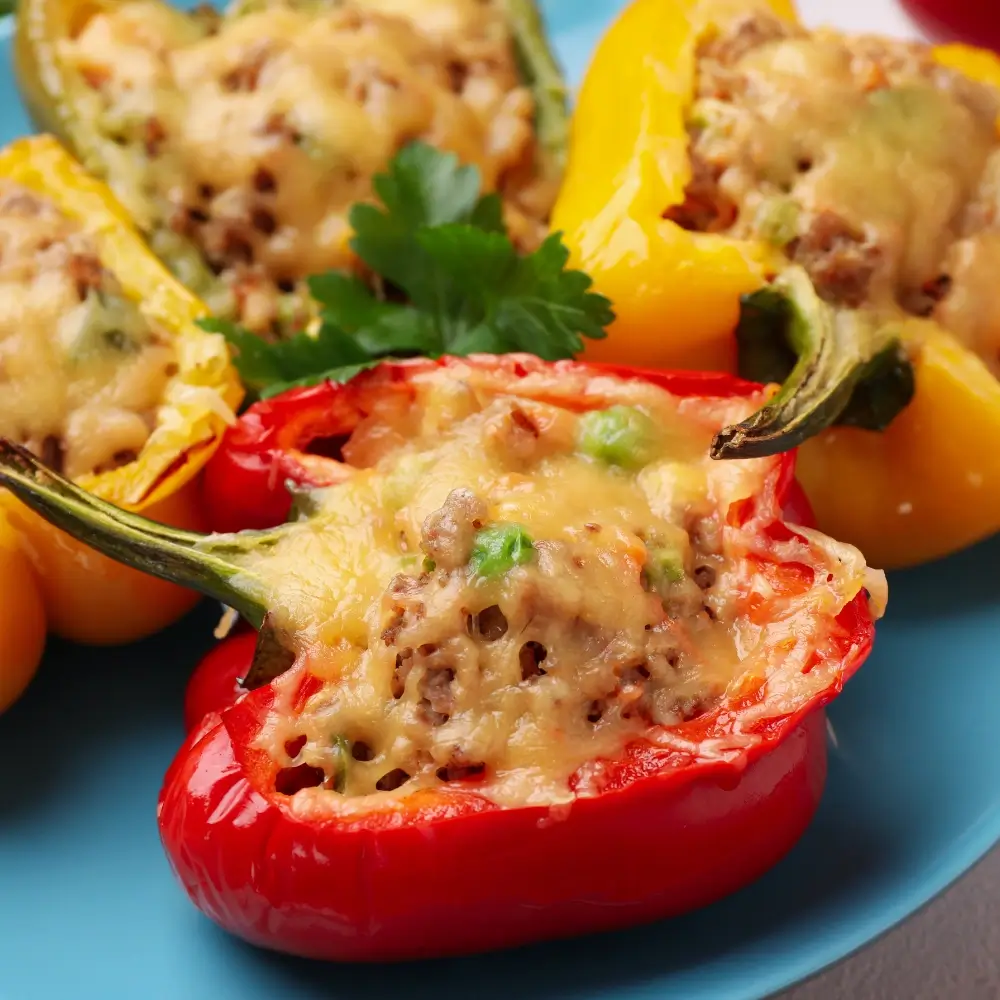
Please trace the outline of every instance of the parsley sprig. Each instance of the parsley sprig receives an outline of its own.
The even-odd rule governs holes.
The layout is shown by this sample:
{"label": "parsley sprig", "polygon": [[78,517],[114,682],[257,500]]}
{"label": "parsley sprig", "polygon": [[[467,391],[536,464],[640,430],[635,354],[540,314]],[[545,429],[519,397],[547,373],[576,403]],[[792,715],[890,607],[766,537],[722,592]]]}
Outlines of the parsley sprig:
{"label": "parsley sprig", "polygon": [[380,204],[357,204],[351,208],[352,249],[362,263],[395,293],[391,302],[355,275],[334,271],[308,278],[308,287],[319,308],[319,328],[268,344],[237,324],[216,317],[201,321],[203,328],[223,334],[236,350],[235,364],[247,388],[261,397],[326,380],[345,381],[386,357],[525,351],[549,360],[571,357],[583,350],[583,338],[602,338],[614,316],[607,298],[590,291],[591,281],[585,273],[567,268],[568,252],[557,233],[549,236],[533,254],[518,254],[503,225],[501,199],[495,194],[482,195],[478,168],[460,165],[455,155],[416,142],[402,149],[372,184]]}

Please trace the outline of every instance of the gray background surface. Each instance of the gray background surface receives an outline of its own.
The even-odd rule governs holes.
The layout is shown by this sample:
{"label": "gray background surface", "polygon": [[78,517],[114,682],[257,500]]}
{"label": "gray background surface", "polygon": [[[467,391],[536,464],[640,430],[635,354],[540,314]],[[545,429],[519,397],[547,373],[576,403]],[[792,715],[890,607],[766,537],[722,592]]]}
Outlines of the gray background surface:
{"label": "gray background surface", "polygon": [[1000,996],[1000,851],[999,847],[936,900],[868,947],[816,977],[780,995],[780,1000],[960,1000],[998,1000]]}

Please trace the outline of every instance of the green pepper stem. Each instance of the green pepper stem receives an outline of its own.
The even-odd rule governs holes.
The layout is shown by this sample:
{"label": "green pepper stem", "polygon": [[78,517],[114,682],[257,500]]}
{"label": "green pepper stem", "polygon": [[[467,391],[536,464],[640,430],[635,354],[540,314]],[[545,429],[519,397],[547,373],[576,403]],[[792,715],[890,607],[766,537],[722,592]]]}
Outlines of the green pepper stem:
{"label": "green pepper stem", "polygon": [[758,382],[782,381],[781,387],[765,406],[741,423],[721,429],[713,441],[711,454],[714,459],[745,459],[772,455],[792,449],[836,422],[882,431],[912,398],[914,390],[912,367],[890,325],[883,323],[876,314],[863,310],[835,309],[820,299],[804,269],[792,266],[770,286],[745,297],[737,334],[741,376]]}
{"label": "green pepper stem", "polygon": [[261,627],[266,611],[264,582],[224,556],[248,551],[256,544],[266,544],[276,532],[250,532],[225,536],[208,536],[162,525],[96,497],[51,470],[26,449],[0,437],[0,484],[6,487],[26,505],[50,523],[112,559],[140,571],[195,590],[233,607],[256,628]]}
{"label": "green pepper stem", "polygon": [[522,79],[532,92],[535,100],[535,125],[539,143],[545,155],[545,166],[554,176],[561,176],[565,165],[569,128],[568,88],[560,66],[549,43],[543,19],[535,0],[505,0],[504,4]]}

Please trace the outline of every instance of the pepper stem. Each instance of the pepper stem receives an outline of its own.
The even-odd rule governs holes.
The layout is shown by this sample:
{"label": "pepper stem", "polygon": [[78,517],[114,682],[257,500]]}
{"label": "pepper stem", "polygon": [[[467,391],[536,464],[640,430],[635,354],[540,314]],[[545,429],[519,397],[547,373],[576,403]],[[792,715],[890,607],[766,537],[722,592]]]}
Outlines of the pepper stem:
{"label": "pepper stem", "polygon": [[795,266],[785,271],[772,285],[744,297],[737,333],[740,375],[753,381],[782,383],[779,390],[762,409],[740,423],[722,429],[713,440],[711,454],[714,459],[755,458],[790,450],[833,424],[846,424],[880,432],[911,401],[914,391],[913,369],[892,326],[870,311],[834,308],[819,298],[806,272]]}
{"label": "pepper stem", "polygon": [[0,484],[6,487],[26,505],[50,523],[112,559],[140,571],[198,591],[233,607],[256,628],[261,627],[266,611],[264,581],[227,558],[277,538],[277,531],[243,533],[226,536],[208,536],[162,525],[96,497],[51,470],[27,449],[0,437]]}
{"label": "pepper stem", "polygon": [[535,0],[505,0],[504,5],[522,80],[531,91],[535,101],[535,126],[540,146],[545,155],[545,167],[554,175],[561,176],[565,163],[569,131],[568,88],[560,66],[549,43],[543,19]]}

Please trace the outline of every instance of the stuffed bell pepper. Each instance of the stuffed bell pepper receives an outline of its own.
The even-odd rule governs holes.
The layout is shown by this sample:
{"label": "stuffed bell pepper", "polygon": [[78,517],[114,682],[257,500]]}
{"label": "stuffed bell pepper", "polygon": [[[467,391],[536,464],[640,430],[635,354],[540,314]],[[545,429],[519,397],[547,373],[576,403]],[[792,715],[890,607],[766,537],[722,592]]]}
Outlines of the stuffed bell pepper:
{"label": "stuffed bell pepper", "polygon": [[295,390],[266,404],[284,415],[300,454],[330,452],[340,437],[339,457],[273,466],[272,487],[293,494],[290,521],[260,530],[208,536],[162,528],[77,490],[20,448],[4,445],[0,480],[54,523],[130,564],[199,588],[239,610],[260,633],[232,638],[214,654],[188,711],[192,731],[166,776],[159,804],[160,832],[172,866],[195,904],[222,927],[258,945],[318,958],[361,961],[463,953],[628,925],[681,912],[731,892],[773,865],[799,837],[816,808],[826,775],[823,707],[865,659],[885,600],[885,576],[867,568],[859,552],[809,529],[789,454],[728,464],[711,461],[707,447],[721,426],[747,417],[764,400],[761,387],[723,375],[667,374],[508,355],[383,363],[348,383]]}
{"label": "stuffed bell pepper", "polygon": [[[205,309],[152,257],[107,189],[86,175],[53,138],[41,137],[16,141],[0,155],[0,433],[41,457],[50,466],[101,498],[174,524],[197,528],[202,523],[201,502],[193,478],[209,457],[242,396],[222,338],[202,331],[195,322]],[[0,618],[0,710],[13,700],[35,670],[47,628],[73,640],[102,643],[130,641],[167,625],[191,606],[197,595],[113,563],[54,529],[4,491],[0,491]]]}
{"label": "stuffed bell pepper", "polygon": [[107,180],[163,260],[219,316],[236,319],[255,332],[271,338],[300,329],[312,313],[304,278],[330,269],[352,266],[348,209],[372,195],[372,179],[404,144],[419,138],[479,167],[486,188],[502,195],[507,226],[519,246],[531,250],[541,242],[562,171],[566,126],[565,90],[533,0],[320,0],[245,0],[220,15],[203,6],[188,14],[161,0],[24,0],[17,8],[16,69],[22,95],[37,124],[61,136],[91,172]]}
{"label": "stuffed bell pepper", "polygon": [[1000,431],[1000,309],[994,283],[1000,267],[1000,59],[987,52],[803,29],[786,0],[635,0],[603,39],[587,75],[574,123],[566,182],[553,216],[575,259],[614,302],[618,319],[607,340],[588,345],[588,357],[674,367],[736,367],[746,377],[785,384],[770,408],[715,442],[719,457],[741,457],[802,443],[798,471],[823,530],[856,544],[878,565],[902,566],[944,555],[996,531],[1000,524],[1000,452],[992,445]]}

